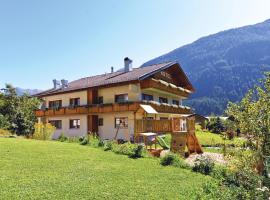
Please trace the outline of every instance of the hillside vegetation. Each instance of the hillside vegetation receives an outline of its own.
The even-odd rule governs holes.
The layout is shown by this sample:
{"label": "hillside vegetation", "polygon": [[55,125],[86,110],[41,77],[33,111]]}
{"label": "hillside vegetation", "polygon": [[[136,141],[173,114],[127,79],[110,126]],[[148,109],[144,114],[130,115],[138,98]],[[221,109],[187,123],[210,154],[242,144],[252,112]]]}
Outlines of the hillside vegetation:
{"label": "hillside vegetation", "polygon": [[147,62],[142,66],[168,61],[178,61],[181,65],[195,87],[196,91],[191,100],[185,102],[195,108],[197,113],[208,115],[212,113],[217,114],[222,114],[226,107],[228,101],[240,101],[248,89],[253,87],[262,76],[264,71],[270,71],[270,19],[262,23],[224,31],[202,38],[192,43],[176,49],[166,54]]}

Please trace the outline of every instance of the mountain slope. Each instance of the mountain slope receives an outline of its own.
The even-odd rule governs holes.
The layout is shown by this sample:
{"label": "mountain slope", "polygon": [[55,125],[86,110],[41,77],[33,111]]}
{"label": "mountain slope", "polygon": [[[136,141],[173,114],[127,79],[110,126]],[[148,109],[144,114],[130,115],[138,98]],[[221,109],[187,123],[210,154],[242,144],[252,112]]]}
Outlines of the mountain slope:
{"label": "mountain slope", "polygon": [[33,89],[23,89],[18,87],[14,88],[16,89],[16,93],[20,96],[24,94],[33,95],[38,93],[42,91],[43,90]]}
{"label": "mountain slope", "polygon": [[186,103],[195,108],[195,112],[207,115],[213,113],[221,115],[226,107],[228,101],[237,101],[241,99],[248,89],[252,87],[257,83],[259,78],[263,77],[263,72],[270,71],[270,19],[262,23],[224,31],[202,38],[188,45],[176,49],[166,54],[144,63],[141,67],[151,64],[169,61],[178,61],[181,65],[187,74],[196,89],[196,92],[191,99]]}

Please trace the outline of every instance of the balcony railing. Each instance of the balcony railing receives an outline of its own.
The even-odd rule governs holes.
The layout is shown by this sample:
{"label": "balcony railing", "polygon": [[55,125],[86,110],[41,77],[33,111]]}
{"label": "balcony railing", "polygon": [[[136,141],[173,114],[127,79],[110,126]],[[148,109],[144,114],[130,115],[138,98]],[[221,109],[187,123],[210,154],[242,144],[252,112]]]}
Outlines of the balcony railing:
{"label": "balcony railing", "polygon": [[168,92],[174,94],[184,97],[188,97],[191,93],[192,92],[188,90],[180,87],[175,86],[175,85],[154,79],[148,79],[141,82],[141,89],[157,89],[159,90]]}
{"label": "balcony railing", "polygon": [[101,113],[120,112],[133,111],[133,112],[137,111],[140,107],[140,104],[144,104],[151,105],[157,112],[162,113],[186,114],[190,114],[191,112],[190,108],[181,106],[164,105],[162,104],[160,105],[153,102],[128,102],[124,103],[104,104],[89,105],[72,107],[63,107],[56,109],[35,110],[36,117],[53,116],[65,115],[82,114]]}

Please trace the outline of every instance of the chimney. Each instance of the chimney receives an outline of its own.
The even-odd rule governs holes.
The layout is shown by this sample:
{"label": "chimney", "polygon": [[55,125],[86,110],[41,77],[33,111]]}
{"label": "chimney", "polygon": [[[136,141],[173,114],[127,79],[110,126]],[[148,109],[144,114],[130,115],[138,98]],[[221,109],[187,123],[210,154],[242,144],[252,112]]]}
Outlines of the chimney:
{"label": "chimney", "polygon": [[63,79],[61,80],[62,88],[67,88],[68,86],[68,80]]}
{"label": "chimney", "polygon": [[124,59],[124,71],[127,72],[132,71],[132,60],[127,57],[125,58]]}
{"label": "chimney", "polygon": [[114,71],[114,67],[112,65],[111,69],[111,73],[115,72]]}
{"label": "chimney", "polygon": [[53,81],[53,89],[58,89],[60,86],[60,81],[55,79]]}

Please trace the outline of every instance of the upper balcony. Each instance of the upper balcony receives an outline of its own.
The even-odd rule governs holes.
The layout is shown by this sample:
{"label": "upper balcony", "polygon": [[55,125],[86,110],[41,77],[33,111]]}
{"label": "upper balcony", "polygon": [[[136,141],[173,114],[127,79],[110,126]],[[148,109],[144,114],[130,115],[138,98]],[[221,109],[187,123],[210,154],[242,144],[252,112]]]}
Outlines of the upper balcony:
{"label": "upper balcony", "polygon": [[141,89],[154,89],[167,92],[170,93],[183,97],[187,98],[191,93],[192,92],[188,90],[181,87],[177,87],[176,85],[169,83],[166,82],[161,80],[157,80],[152,78],[153,79],[148,79],[141,82]]}

